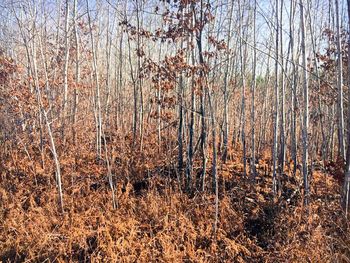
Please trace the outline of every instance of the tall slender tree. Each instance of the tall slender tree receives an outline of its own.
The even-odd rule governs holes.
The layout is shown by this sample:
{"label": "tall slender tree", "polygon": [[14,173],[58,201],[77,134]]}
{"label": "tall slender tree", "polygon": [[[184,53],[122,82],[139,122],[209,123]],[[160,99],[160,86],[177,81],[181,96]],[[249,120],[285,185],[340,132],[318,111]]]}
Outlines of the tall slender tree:
{"label": "tall slender tree", "polygon": [[300,15],[301,37],[301,42],[302,64],[302,72],[303,91],[304,101],[303,124],[302,132],[303,136],[303,171],[304,193],[304,201],[305,205],[308,205],[309,196],[308,163],[308,140],[309,118],[309,94],[308,87],[307,68],[306,47],[306,43],[305,38],[306,40],[305,17],[305,2],[308,0],[299,0],[300,10]]}
{"label": "tall slender tree", "polygon": [[[348,132],[347,136],[348,140],[348,145],[346,162],[345,173],[345,178],[343,188],[342,198],[343,206],[345,209],[345,215],[348,216],[349,207],[350,195],[350,142],[350,106],[348,109]],[[349,29],[350,27],[350,0],[347,0],[347,6]],[[350,86],[350,60],[349,58],[348,61],[348,83]],[[348,46],[348,57],[350,58],[350,35],[349,33],[347,42]],[[350,88],[348,91],[348,99],[350,102]]]}
{"label": "tall slender tree", "polygon": [[338,79],[337,77],[338,97],[338,125],[339,133],[338,131],[339,137],[339,149],[340,157],[344,160],[346,156],[345,153],[345,137],[344,118],[343,85],[343,69],[342,58],[341,35],[340,30],[341,24],[340,26],[339,1],[335,0],[335,7],[336,23],[337,55],[337,73]]}
{"label": "tall slender tree", "polygon": [[278,62],[279,54],[279,47],[280,49],[279,40],[279,17],[278,13],[279,7],[279,0],[275,0],[275,22],[276,20],[275,29],[275,95],[274,93],[275,98],[274,113],[274,121],[273,144],[272,150],[273,166],[273,191],[276,195],[278,189],[277,188],[277,156],[278,148],[279,116],[279,60]]}
{"label": "tall slender tree", "polygon": [[256,11],[257,5],[256,0],[254,1],[253,14],[253,64],[252,77],[251,92],[252,96],[251,117],[251,148],[252,155],[251,166],[251,175],[254,180],[255,180],[256,174],[256,170],[255,165],[256,159],[255,150],[256,152],[255,143],[255,101],[256,79],[256,66],[257,62],[256,45]]}

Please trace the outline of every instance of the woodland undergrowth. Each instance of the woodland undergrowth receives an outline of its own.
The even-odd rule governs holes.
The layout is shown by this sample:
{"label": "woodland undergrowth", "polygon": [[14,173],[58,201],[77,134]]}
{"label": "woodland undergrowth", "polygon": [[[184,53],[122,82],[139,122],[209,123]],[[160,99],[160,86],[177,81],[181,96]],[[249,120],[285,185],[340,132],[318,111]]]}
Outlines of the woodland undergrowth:
{"label": "woodland undergrowth", "polygon": [[[219,164],[219,220],[217,233],[213,234],[215,209],[212,191],[209,164],[207,187],[204,193],[193,187],[190,193],[181,188],[181,177],[176,168],[176,155],[160,154],[162,150],[151,140],[145,140],[144,150],[140,153],[127,136],[122,138],[116,136],[107,144],[112,151],[112,172],[116,188],[117,208],[113,210],[105,162],[96,158],[93,148],[87,144],[76,147],[69,143],[60,149],[63,175],[64,203],[64,213],[59,211],[53,165],[49,149],[45,149],[45,154],[40,158],[39,149],[28,147],[24,150],[8,145],[4,145],[1,162],[0,193],[0,261],[7,262],[200,262],[350,262],[350,240],[347,222],[339,205],[339,184],[332,175],[316,167],[313,173],[310,206],[304,207],[300,190],[301,180],[299,172],[293,177],[286,166],[286,174],[281,177],[281,190],[278,196],[273,196],[271,175],[268,170],[270,158],[267,150],[259,161],[256,182],[243,178],[240,148],[230,149],[229,161]],[[199,163],[193,167],[200,172]]]}

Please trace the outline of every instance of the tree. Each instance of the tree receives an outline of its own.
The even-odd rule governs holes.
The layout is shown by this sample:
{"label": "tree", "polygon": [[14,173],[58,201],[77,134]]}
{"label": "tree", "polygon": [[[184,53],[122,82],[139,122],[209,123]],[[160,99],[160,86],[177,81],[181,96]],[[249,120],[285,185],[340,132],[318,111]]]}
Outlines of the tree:
{"label": "tree", "polygon": [[92,64],[94,81],[96,86],[96,98],[95,102],[96,106],[95,110],[96,126],[96,146],[97,156],[102,159],[102,135],[103,137],[102,128],[102,123],[103,125],[102,118],[101,105],[100,86],[98,70],[98,66],[97,55],[93,33],[92,23],[91,18],[88,0],[86,2],[87,8],[88,22],[89,30],[91,45],[91,50],[93,58]]}
{"label": "tree", "polygon": [[276,26],[275,33],[275,86],[275,90],[274,97],[275,95],[274,116],[274,129],[272,154],[273,160],[273,191],[276,195],[278,189],[277,188],[277,159],[278,143],[279,111],[279,76],[279,47],[280,49],[279,40],[279,17],[278,13],[279,7],[279,0],[276,0],[275,11],[275,17],[276,21],[275,28]]}
{"label": "tree", "polygon": [[[346,217],[348,215],[350,194],[350,145],[348,144],[347,154],[345,172],[345,176],[343,188],[342,199],[343,206],[345,209],[345,213]],[[347,7],[349,22],[349,26],[350,24],[350,0],[347,0]],[[350,34],[348,34],[348,58],[350,58]],[[348,59],[348,83],[350,83],[350,59]],[[349,128],[350,126],[350,106],[348,109],[348,126]],[[348,139],[348,143],[350,142],[350,130],[348,127],[348,133],[347,137]],[[348,95],[348,99],[350,102],[350,90],[349,88]]]}
{"label": "tree", "polygon": [[253,28],[253,66],[252,77],[251,92],[252,96],[251,117],[252,128],[251,133],[251,150],[252,154],[251,167],[251,176],[255,181],[256,173],[256,169],[255,164],[256,166],[255,150],[256,152],[255,143],[255,124],[254,126],[255,120],[255,101],[256,79],[256,66],[257,62],[256,51],[256,9],[257,5],[256,0],[254,1]]}
{"label": "tree", "polygon": [[65,33],[64,40],[64,49],[65,49],[63,73],[63,84],[64,88],[63,95],[62,116],[62,140],[64,140],[64,136],[66,112],[68,96],[68,73],[69,53],[70,48],[69,45],[69,11],[69,2],[70,1],[66,0],[65,5],[65,20],[64,35]]}
{"label": "tree", "polygon": [[339,125],[338,123],[339,129],[339,149],[340,157],[344,160],[346,155],[345,154],[345,139],[344,122],[343,89],[343,76],[342,53],[341,44],[340,27],[339,8],[339,4],[338,0],[335,0],[336,25],[337,39],[337,55],[338,77],[337,81],[338,95],[338,117]]}
{"label": "tree", "polygon": [[305,1],[301,0],[299,1],[300,11],[300,15],[301,37],[301,41],[302,63],[303,91],[304,101],[303,124],[302,132],[303,136],[303,171],[304,193],[304,203],[308,206],[309,192],[308,169],[308,139],[309,117],[309,99],[308,86],[306,54],[305,33],[306,35],[305,24],[304,9]]}

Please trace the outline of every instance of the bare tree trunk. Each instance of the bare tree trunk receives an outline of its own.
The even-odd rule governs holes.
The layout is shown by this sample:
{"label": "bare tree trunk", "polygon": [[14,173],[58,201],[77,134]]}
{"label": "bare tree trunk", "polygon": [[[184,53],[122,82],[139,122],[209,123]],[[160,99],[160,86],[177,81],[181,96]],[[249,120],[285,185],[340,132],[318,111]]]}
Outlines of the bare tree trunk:
{"label": "bare tree trunk", "polygon": [[290,1],[290,31],[289,29],[290,34],[291,56],[292,67],[291,98],[291,154],[293,165],[293,174],[296,175],[297,165],[297,144],[296,140],[297,134],[296,127],[297,129],[297,111],[296,113],[297,105],[297,78],[296,61],[294,51],[295,44],[294,39],[294,29],[295,17],[295,13],[296,7],[295,9],[294,1]]}
{"label": "bare tree trunk", "polygon": [[138,105],[138,94],[137,85],[133,69],[132,63],[131,52],[130,37],[128,34],[128,53],[130,68],[130,74],[133,84],[133,120],[132,124],[133,140],[133,145],[135,144],[137,135],[138,119],[138,111],[137,113]]}
{"label": "bare tree trunk", "polygon": [[[62,1],[60,0],[58,0],[57,7],[57,24],[56,41],[56,46],[55,55],[56,61],[58,60],[60,49],[60,35],[61,21],[61,17]],[[54,83],[56,80],[57,70],[58,72],[56,65],[54,65],[53,79]]]}
{"label": "bare tree trunk", "polygon": [[[182,177],[184,163],[183,158],[183,106],[184,98],[183,100],[184,94],[184,82],[183,75],[184,74],[180,73],[178,88],[178,112],[179,116],[178,135],[178,148],[179,146],[178,155],[178,169],[180,176],[180,180]],[[183,42],[181,42],[181,50],[183,47]]]}
{"label": "bare tree trunk", "polygon": [[[227,159],[228,145],[228,136],[229,132],[228,123],[228,78],[229,74],[230,58],[230,54],[228,50],[227,49],[226,62],[226,66],[224,78],[224,107],[223,128],[223,150],[222,159],[224,163],[225,163]],[[227,48],[229,49],[230,45],[231,35],[232,17],[233,11],[233,1],[230,8],[229,19],[229,26],[227,38]]]}
{"label": "bare tree trunk", "polygon": [[[141,39],[139,34],[137,34],[137,48],[138,52],[136,53],[139,53],[137,57],[138,73],[137,72],[138,76],[137,82],[138,84],[138,88],[140,92],[140,98],[139,121],[140,141],[140,149],[142,152],[143,146],[143,128],[144,122],[143,124],[144,114],[144,105],[142,81],[140,72],[141,70],[141,50],[142,48],[141,43]],[[140,32],[141,25],[140,16],[140,11],[142,2],[141,0],[141,5],[139,1],[140,0],[136,0],[136,4],[137,8],[136,12],[137,28],[138,32]]]}
{"label": "bare tree trunk", "polygon": [[[188,192],[191,184],[192,176],[193,161],[194,151],[194,134],[195,118],[194,114],[196,106],[196,99],[195,94],[194,79],[192,79],[191,88],[191,101],[190,118],[190,122],[188,126],[189,131],[188,146],[187,156],[186,175],[186,189]],[[193,49],[191,53],[191,54],[193,62],[194,62],[194,54]]]}
{"label": "bare tree trunk", "polygon": [[79,85],[80,81],[80,53],[79,55],[80,49],[78,36],[77,25],[77,0],[74,0],[73,9],[73,29],[75,45],[75,50],[76,54],[75,59],[75,77],[74,94],[73,103],[72,124],[72,128],[73,142],[75,145],[77,141],[76,128],[75,129],[76,122],[76,118],[78,102],[78,91],[77,86]]}
{"label": "bare tree trunk", "polygon": [[239,1],[239,14],[240,20],[239,24],[240,44],[240,55],[241,77],[241,122],[240,122],[242,126],[241,137],[243,149],[243,177],[246,178],[247,176],[247,170],[246,165],[247,167],[246,150],[246,144],[245,125],[245,87],[246,83],[245,76],[245,64],[246,62],[245,57],[245,53],[243,49],[244,45],[242,44],[246,42],[245,37],[243,30],[244,10],[241,10],[241,4]]}
{"label": "bare tree trunk", "polygon": [[[209,88],[207,88],[208,99],[209,103],[210,111],[210,115],[212,130],[212,149],[213,153],[212,160],[212,168],[213,184],[213,188],[215,195],[215,213],[214,228],[213,226],[215,236],[217,232],[218,222],[219,205],[218,188],[217,165],[217,157],[216,136],[216,127],[215,114],[215,110],[213,104],[212,99]],[[207,87],[208,85],[208,80],[207,82]]]}
{"label": "bare tree trunk", "polygon": [[91,42],[91,49],[93,57],[93,74],[96,87],[96,102],[97,106],[96,113],[96,136],[97,150],[97,154],[99,158],[102,158],[102,117],[101,110],[100,91],[100,87],[98,71],[97,64],[97,57],[93,32],[90,13],[88,1],[90,0],[86,0],[87,8],[88,22],[90,34]]}
{"label": "bare tree trunk", "polygon": [[[284,74],[285,72],[283,66],[283,26],[282,28],[283,22],[283,11],[284,5],[283,7],[284,0],[281,0],[279,9],[280,11],[279,23],[278,25],[280,32],[279,36],[280,38],[280,56],[281,74],[280,79],[281,77],[280,89],[281,87],[281,91],[280,120],[280,143],[279,166],[278,171],[279,169],[279,177],[278,184],[280,184],[281,178],[284,171],[285,155],[285,141],[286,143],[285,136],[285,87]],[[280,185],[277,186],[280,188]]]}
{"label": "bare tree trunk", "polygon": [[117,207],[117,202],[115,194],[115,189],[113,180],[112,169],[111,165],[112,165],[116,162],[115,161],[113,154],[113,151],[112,153],[111,164],[108,156],[108,151],[107,146],[105,134],[103,134],[104,139],[105,155],[107,167],[107,170],[108,180],[112,195],[112,203],[113,209],[116,209]]}
{"label": "bare tree trunk", "polygon": [[265,75],[265,81],[264,86],[265,91],[264,94],[264,98],[262,107],[262,111],[263,113],[260,118],[261,119],[260,124],[260,133],[257,148],[258,155],[260,153],[261,149],[261,145],[266,143],[266,128],[268,120],[268,102],[270,91],[269,93],[270,87],[269,89],[270,77],[270,59],[271,45],[269,48],[267,62],[267,67]]}
{"label": "bare tree trunk", "polygon": [[[342,200],[343,206],[345,209],[345,213],[346,217],[348,216],[350,193],[350,106],[348,109],[348,135],[347,133],[348,141],[348,145],[346,162],[345,173],[345,178],[343,187]],[[350,0],[347,0],[347,4],[348,18],[349,20],[350,18]],[[350,85],[350,59],[348,59],[348,82]],[[350,58],[350,35],[348,35],[348,58]],[[350,88],[348,91],[348,100],[350,103]],[[348,20],[349,22],[349,27],[350,25],[350,21]]]}
{"label": "bare tree trunk", "polygon": [[255,100],[256,78],[256,65],[257,61],[256,52],[256,4],[257,6],[256,0],[254,2],[253,23],[253,70],[252,77],[251,92],[252,96],[251,117],[251,150],[252,154],[251,167],[251,176],[254,181],[255,181],[256,173],[256,169],[255,165],[256,161],[255,154],[255,105]]}
{"label": "bare tree trunk", "polygon": [[[162,146],[161,129],[162,125],[161,110],[161,86],[158,80],[157,94],[156,92],[157,100],[157,119],[158,137],[158,150],[160,154]],[[162,45],[160,43],[159,48],[159,53],[158,60],[161,61],[161,56],[162,48],[161,50]],[[179,89],[181,84],[182,86],[181,80],[182,80],[180,76],[180,82],[178,87]],[[178,140],[179,138],[179,134],[178,135]],[[178,97],[179,98],[180,100],[180,97]],[[182,136],[181,139],[182,141]],[[179,94],[177,95],[179,96]],[[177,131],[179,132],[179,130]],[[181,106],[180,107],[181,109]],[[179,115],[180,117],[180,114]],[[180,121],[181,123],[181,120]]]}
{"label": "bare tree trunk", "polygon": [[[109,126],[111,122],[109,118],[110,112],[111,91],[111,75],[110,71],[111,65],[111,57],[112,51],[111,53],[112,43],[112,37],[111,35],[112,33],[110,29],[110,11],[108,7],[107,12],[108,12],[107,16],[106,35],[106,44],[105,48],[106,54],[106,92],[105,113],[104,119],[105,121],[105,128]],[[112,27],[115,26],[113,22]]]}
{"label": "bare tree trunk", "polygon": [[69,27],[69,2],[70,1],[66,0],[65,7],[65,30],[64,28],[65,38],[64,46],[65,52],[64,63],[63,74],[63,78],[64,92],[63,96],[62,113],[62,128],[61,133],[63,143],[65,140],[65,133],[66,111],[68,96],[68,73],[69,53],[69,31],[68,33]]}
{"label": "bare tree trunk", "polygon": [[335,0],[336,16],[336,20],[337,42],[337,54],[338,76],[337,82],[338,90],[338,107],[339,135],[339,139],[340,157],[344,160],[346,155],[345,154],[345,138],[344,134],[345,134],[344,122],[343,89],[343,75],[342,77],[343,72],[342,57],[341,40],[339,10],[339,4],[338,0]]}
{"label": "bare tree trunk", "polygon": [[[308,6],[309,27],[311,38],[312,48],[314,57],[315,57],[314,61],[314,65],[317,82],[317,86],[319,94],[319,96],[317,96],[317,104],[320,122],[320,128],[322,136],[322,141],[321,146],[322,154],[323,164],[325,164],[326,158],[326,137],[324,129],[324,120],[322,112],[321,99],[320,97],[321,93],[321,78],[319,72],[319,66],[318,61],[316,58],[317,55],[316,46],[314,35],[314,31],[312,28],[312,24],[310,7],[310,3],[309,1]],[[317,152],[317,147],[316,150]]]}
{"label": "bare tree trunk", "polygon": [[194,121],[195,102],[195,93],[194,88],[192,85],[191,92],[191,103],[190,118],[190,122],[188,127],[189,131],[188,146],[187,157],[186,176],[186,187],[188,191],[189,189],[192,177],[193,160],[194,150]]}
{"label": "bare tree trunk", "polygon": [[308,138],[309,116],[309,103],[307,71],[307,60],[306,56],[305,35],[305,29],[304,1],[306,0],[299,0],[300,8],[300,16],[301,22],[300,21],[301,30],[301,48],[302,56],[303,88],[304,102],[303,125],[303,170],[304,192],[304,204],[308,206],[309,193],[308,170]]}
{"label": "bare tree trunk", "polygon": [[334,159],[334,149],[335,141],[334,143],[335,138],[334,134],[336,129],[335,127],[336,125],[336,121],[333,119],[336,118],[336,105],[334,104],[332,105],[331,114],[331,119],[330,117],[331,123],[330,140],[329,146],[330,150],[330,160],[333,161]]}
{"label": "bare tree trunk", "polygon": [[278,141],[277,143],[278,138],[279,116],[278,118],[279,106],[279,82],[278,84],[279,66],[278,62],[279,54],[279,25],[278,27],[279,21],[278,11],[279,5],[279,0],[276,0],[275,14],[276,18],[276,26],[275,24],[276,29],[275,33],[276,33],[275,39],[276,43],[275,50],[275,98],[274,121],[274,128],[273,145],[272,149],[273,165],[273,191],[275,195],[277,192],[277,173],[276,171],[277,161]]}
{"label": "bare tree trunk", "polygon": [[[202,190],[203,192],[205,187],[206,165],[206,122],[205,118],[206,114],[205,107],[205,90],[203,84],[201,84],[200,89],[201,93],[200,100],[201,124],[201,143],[202,165],[202,173],[201,177],[202,181]],[[202,48],[202,25],[201,28],[197,33],[196,36],[196,40],[198,51],[199,60],[199,64],[203,67],[200,72],[200,79],[203,80],[205,74],[204,71],[204,60]],[[199,21],[196,21],[196,25],[201,25],[203,22],[203,0],[201,0],[200,3],[200,16]]]}

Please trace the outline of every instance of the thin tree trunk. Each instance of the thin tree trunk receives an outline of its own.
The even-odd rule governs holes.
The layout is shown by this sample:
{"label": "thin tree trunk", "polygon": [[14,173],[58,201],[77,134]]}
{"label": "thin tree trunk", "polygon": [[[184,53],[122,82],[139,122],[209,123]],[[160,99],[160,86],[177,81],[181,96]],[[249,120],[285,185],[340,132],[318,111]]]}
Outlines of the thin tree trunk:
{"label": "thin tree trunk", "polygon": [[251,176],[254,181],[255,181],[256,174],[256,170],[255,163],[256,163],[255,159],[255,100],[256,78],[256,65],[257,61],[256,52],[256,4],[257,6],[256,0],[254,2],[253,23],[253,68],[252,79],[251,92],[252,96],[251,117],[251,150],[252,154],[251,167]]}
{"label": "thin tree trunk", "polygon": [[[201,143],[202,165],[202,172],[201,176],[202,182],[202,190],[203,192],[205,187],[206,167],[206,122],[205,117],[206,119],[205,102],[205,92],[203,84],[201,84],[200,89],[201,93],[200,100],[201,124]],[[200,29],[196,35],[196,39],[198,51],[199,60],[199,64],[203,67],[200,72],[200,78],[202,82],[205,74],[204,71],[204,60],[202,48],[202,29]],[[196,24],[200,24],[203,23],[203,0],[201,0],[200,3],[200,16],[199,21],[196,21]]]}
{"label": "thin tree trunk", "polygon": [[[180,176],[180,181],[182,177],[182,175],[184,162],[183,159],[183,101],[184,91],[183,93],[184,87],[184,82],[183,75],[184,74],[180,73],[178,89],[178,112],[179,116],[178,135],[178,148],[179,146],[178,155],[178,169]],[[183,42],[181,42],[181,50],[183,47]]]}
{"label": "thin tree trunk", "polygon": [[304,193],[304,204],[308,206],[309,193],[308,170],[308,138],[309,116],[309,104],[308,91],[307,66],[306,50],[305,41],[305,29],[304,0],[300,0],[300,15],[301,23],[300,21],[301,31],[301,44],[302,60],[302,64],[303,70],[302,68],[303,86],[304,105],[303,122],[303,130],[302,128],[303,134],[303,171]]}
{"label": "thin tree trunk", "polygon": [[65,132],[66,112],[68,96],[68,73],[69,53],[69,31],[68,33],[69,27],[69,2],[70,1],[66,0],[65,17],[65,27],[64,31],[65,35],[64,49],[65,49],[64,63],[63,74],[63,83],[64,89],[62,109],[62,128],[61,133],[63,143],[65,140]]}
{"label": "thin tree trunk", "polygon": [[[138,82],[138,88],[140,92],[140,99],[139,124],[140,144],[140,149],[142,152],[143,146],[143,128],[144,122],[143,124],[144,115],[144,111],[143,86],[140,72],[141,70],[141,50],[142,48],[141,43],[141,39],[139,34],[137,34],[137,49],[139,54],[137,55],[138,75],[137,84]],[[137,28],[137,29],[139,33],[141,28],[140,13],[140,9],[141,9],[139,0],[136,0],[136,4],[137,8],[136,12]]]}
{"label": "thin tree trunk", "polygon": [[214,235],[216,235],[217,231],[218,223],[219,206],[218,187],[217,166],[217,157],[216,136],[216,127],[215,114],[215,110],[213,104],[212,99],[209,88],[207,88],[208,99],[209,103],[210,111],[210,115],[212,130],[212,149],[213,153],[212,160],[212,168],[213,184],[213,188],[215,195],[215,211],[214,228],[213,226],[214,231]]}
{"label": "thin tree trunk", "polygon": [[76,118],[78,102],[78,90],[77,88],[80,82],[80,53],[79,55],[80,49],[78,36],[77,25],[77,0],[74,0],[73,9],[73,27],[75,46],[75,53],[76,51],[75,58],[75,79],[73,105],[72,122],[72,126],[73,142],[76,146],[77,139],[76,130],[75,126],[76,124]]}
{"label": "thin tree trunk", "polygon": [[[350,106],[348,109],[348,132],[347,136],[348,138],[348,145],[346,162],[345,173],[345,178],[343,187],[342,200],[343,206],[345,209],[345,213],[346,217],[348,216],[350,193]],[[350,0],[347,0],[347,4],[348,18],[349,20],[350,18]],[[350,59],[348,59],[348,82],[350,85]],[[350,58],[350,35],[348,35],[348,58]],[[348,100],[350,103],[350,88],[348,91]],[[349,27],[350,25],[350,21],[348,20],[349,22]]]}
{"label": "thin tree trunk", "polygon": [[293,175],[297,174],[296,173],[297,167],[297,145],[296,141],[297,133],[296,135],[297,121],[296,123],[297,117],[297,111],[296,113],[297,105],[297,74],[295,57],[294,50],[295,45],[294,36],[294,25],[295,11],[296,9],[294,5],[294,1],[291,1],[290,4],[290,41],[292,69],[291,95],[291,154],[293,165]]}
{"label": "thin tree trunk", "polygon": [[137,134],[138,120],[138,111],[137,113],[138,105],[138,93],[136,80],[134,74],[132,63],[131,52],[130,38],[128,34],[128,53],[130,68],[130,74],[133,85],[133,123],[132,127],[133,137],[133,145],[135,145],[136,141]]}
{"label": "thin tree trunk", "polygon": [[229,51],[231,36],[232,17],[233,11],[233,3],[232,3],[230,8],[229,19],[229,26],[227,38],[227,46],[226,65],[225,73],[224,78],[224,102],[223,133],[223,148],[222,161],[225,163],[227,159],[228,147],[228,136],[229,132],[228,123],[228,79],[229,73],[230,59],[230,55]]}
{"label": "thin tree trunk", "polygon": [[338,0],[335,0],[336,16],[336,20],[337,42],[337,53],[338,77],[337,81],[338,91],[338,107],[339,135],[339,139],[340,157],[344,160],[346,155],[345,154],[345,143],[344,116],[343,95],[343,75],[342,77],[343,72],[342,57],[341,40],[339,10],[339,4]]}
{"label": "thin tree trunk", "polygon": [[246,86],[245,77],[245,53],[243,50],[243,43],[247,42],[244,39],[245,35],[243,31],[244,10],[241,10],[241,4],[239,1],[239,12],[240,20],[239,24],[240,42],[240,50],[241,82],[241,123],[240,121],[242,128],[241,133],[241,137],[243,149],[243,177],[246,178],[247,176],[247,170],[246,165],[247,167],[246,150],[246,145],[245,124],[245,84]]}
{"label": "thin tree trunk", "polygon": [[101,104],[100,97],[100,87],[98,71],[97,62],[97,56],[95,47],[95,43],[94,39],[92,26],[91,19],[90,15],[89,4],[88,5],[89,0],[86,0],[87,8],[88,22],[90,34],[91,45],[91,49],[93,57],[93,64],[92,62],[93,70],[93,74],[96,87],[96,102],[97,106],[96,113],[96,136],[97,150],[97,154],[99,158],[102,158],[102,122]]}
{"label": "thin tree trunk", "polygon": [[[310,2],[308,5],[309,26],[311,38],[312,47],[314,58],[314,63],[315,71],[317,82],[318,93],[319,93],[317,97],[317,104],[320,122],[320,128],[322,136],[321,150],[322,154],[323,164],[325,164],[326,158],[326,148],[325,150],[326,142],[326,137],[324,129],[324,123],[322,111],[321,100],[320,96],[321,94],[321,78],[319,72],[319,67],[317,57],[316,45],[314,35],[314,31],[312,28],[311,14],[310,7]],[[317,152],[317,147],[316,150]]]}
{"label": "thin tree trunk", "polygon": [[[279,173],[279,177],[278,184],[282,183],[281,182],[281,178],[284,171],[285,155],[285,87],[283,61],[283,26],[282,28],[283,22],[283,6],[284,0],[281,0],[279,9],[280,11],[279,23],[278,25],[280,32],[279,36],[280,38],[280,56],[281,74],[280,79],[281,77],[280,89],[281,87],[281,99],[280,112],[281,110],[280,117],[280,143],[279,164],[279,169],[278,167]],[[278,187],[280,188],[280,184]]]}
{"label": "thin tree trunk", "polygon": [[[194,134],[195,118],[194,114],[196,107],[196,97],[194,83],[194,79],[192,76],[191,91],[191,105],[190,116],[189,131],[188,148],[187,155],[186,176],[186,191],[189,191],[190,189],[192,178],[193,161],[194,151]],[[191,56],[193,65],[195,60],[194,56],[194,52],[192,48]],[[193,42],[193,38],[192,41],[190,42]]]}
{"label": "thin tree trunk", "polygon": [[106,39],[106,44],[105,48],[106,52],[106,94],[105,111],[105,115],[104,119],[105,121],[105,126],[103,127],[109,127],[110,123],[111,123],[109,119],[110,106],[111,96],[111,76],[110,72],[111,64],[111,57],[112,51],[111,53],[112,44],[112,40],[110,28],[110,12],[108,7],[107,12],[108,12],[107,17],[107,23],[106,28],[107,26]]}
{"label": "thin tree trunk", "polygon": [[277,143],[278,138],[279,116],[278,118],[279,106],[279,82],[278,84],[279,66],[278,62],[279,54],[279,23],[278,12],[279,4],[279,0],[276,0],[275,14],[276,18],[276,26],[275,24],[276,30],[275,29],[276,36],[275,40],[276,42],[275,51],[276,55],[275,60],[275,99],[274,120],[274,129],[272,153],[273,157],[273,191],[275,195],[277,192],[277,173],[276,171],[277,161],[278,141]]}

